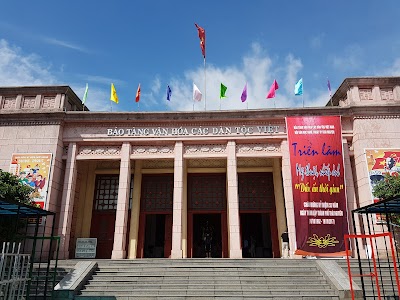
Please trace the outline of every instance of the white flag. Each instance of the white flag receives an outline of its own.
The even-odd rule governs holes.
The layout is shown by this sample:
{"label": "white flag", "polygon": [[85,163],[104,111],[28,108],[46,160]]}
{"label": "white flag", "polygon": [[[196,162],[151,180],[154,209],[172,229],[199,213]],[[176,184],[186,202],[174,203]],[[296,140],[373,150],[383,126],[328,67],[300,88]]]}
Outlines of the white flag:
{"label": "white flag", "polygon": [[193,100],[200,101],[201,101],[202,97],[202,94],[196,85],[193,82]]}

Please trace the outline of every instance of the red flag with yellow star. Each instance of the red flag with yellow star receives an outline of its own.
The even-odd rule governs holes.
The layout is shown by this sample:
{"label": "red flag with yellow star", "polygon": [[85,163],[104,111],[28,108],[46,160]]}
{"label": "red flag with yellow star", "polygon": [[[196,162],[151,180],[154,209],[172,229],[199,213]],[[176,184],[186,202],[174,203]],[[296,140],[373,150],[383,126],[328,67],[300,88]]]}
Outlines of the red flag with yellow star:
{"label": "red flag with yellow star", "polygon": [[205,30],[197,24],[195,22],[195,25],[198,30],[198,34],[200,41],[200,45],[203,57],[205,58]]}

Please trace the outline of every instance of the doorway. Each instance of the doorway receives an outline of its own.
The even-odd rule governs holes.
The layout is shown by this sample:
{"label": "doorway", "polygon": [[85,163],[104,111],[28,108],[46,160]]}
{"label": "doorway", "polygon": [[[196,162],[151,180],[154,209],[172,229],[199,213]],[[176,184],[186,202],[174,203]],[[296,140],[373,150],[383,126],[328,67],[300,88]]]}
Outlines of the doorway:
{"label": "doorway", "polygon": [[221,214],[217,213],[212,214],[192,214],[193,222],[193,230],[192,235],[193,239],[192,250],[192,258],[202,258],[207,257],[206,251],[209,251],[211,257],[216,258],[222,258],[222,252],[223,246],[222,237]]}
{"label": "doorway", "polygon": [[171,255],[172,235],[172,215],[168,214],[147,214],[145,218],[145,226],[144,241],[143,258],[167,258]]}
{"label": "doorway", "polygon": [[273,258],[275,255],[273,247],[270,215],[267,213],[241,213],[240,216],[241,233],[242,251],[242,258]]}
{"label": "doorway", "polygon": [[102,175],[96,175],[94,198],[91,223],[90,237],[97,238],[96,258],[101,259],[110,259],[112,254],[113,247],[115,226],[117,202],[118,198],[119,175]]}

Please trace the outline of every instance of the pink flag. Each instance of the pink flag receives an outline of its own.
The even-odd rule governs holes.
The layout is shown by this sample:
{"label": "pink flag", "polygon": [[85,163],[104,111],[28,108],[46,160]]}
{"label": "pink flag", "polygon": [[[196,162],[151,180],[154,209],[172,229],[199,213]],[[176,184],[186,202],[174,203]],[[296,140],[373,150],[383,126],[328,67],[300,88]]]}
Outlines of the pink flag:
{"label": "pink flag", "polygon": [[275,91],[278,90],[279,87],[277,82],[275,79],[266,97],[267,99],[272,98],[276,97],[275,96]]}

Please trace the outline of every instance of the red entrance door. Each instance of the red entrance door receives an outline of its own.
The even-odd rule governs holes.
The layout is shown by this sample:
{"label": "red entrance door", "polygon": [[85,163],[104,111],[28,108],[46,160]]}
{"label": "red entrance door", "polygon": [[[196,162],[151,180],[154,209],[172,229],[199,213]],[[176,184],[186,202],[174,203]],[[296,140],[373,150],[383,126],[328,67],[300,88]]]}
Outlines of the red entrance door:
{"label": "red entrance door", "polygon": [[117,203],[118,195],[119,175],[97,175],[96,178],[94,198],[92,216],[90,237],[97,238],[97,245],[96,258],[101,258],[110,259],[111,257],[113,247],[115,224]]}
{"label": "red entrance door", "polygon": [[96,258],[103,259],[110,259],[111,257],[113,247],[114,235],[115,222],[116,216],[116,210],[112,211],[101,211],[93,212],[92,219],[91,232],[90,236],[96,238],[97,238],[97,245]]}
{"label": "red entrance door", "polygon": [[140,213],[139,222],[139,231],[137,255],[138,258],[167,258],[171,256],[172,238],[172,214],[173,192],[173,174],[144,174],[142,177]]}
{"label": "red entrance door", "polygon": [[227,228],[226,205],[226,174],[188,174],[188,257],[205,257],[205,244],[203,234],[204,228],[211,227],[212,235],[211,245],[206,247],[211,249],[211,257],[228,257],[228,237]]}
{"label": "red entrance door", "polygon": [[172,214],[146,214],[142,213],[140,217],[139,226],[138,255],[137,253],[137,258],[169,258],[171,254],[172,244]]}

